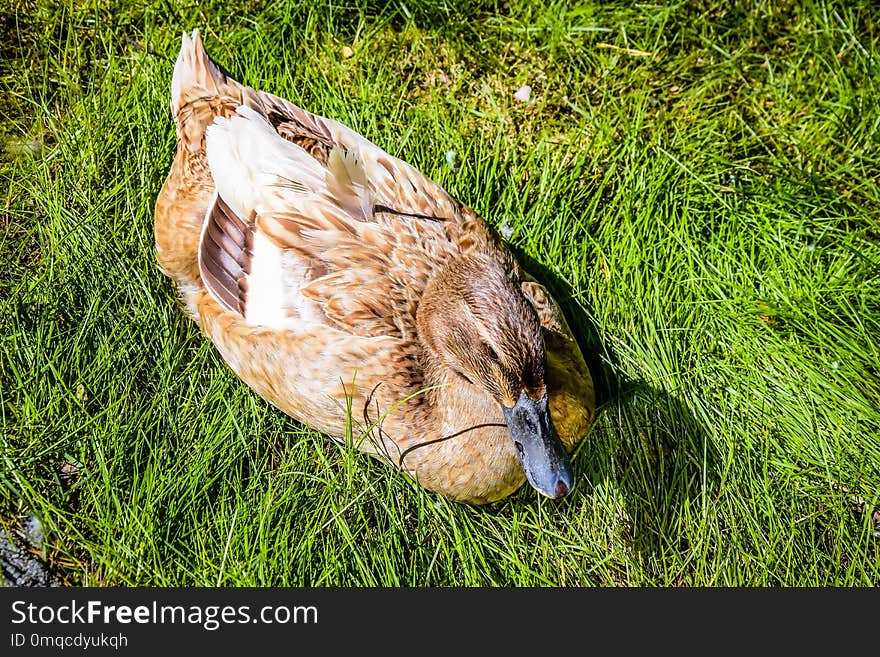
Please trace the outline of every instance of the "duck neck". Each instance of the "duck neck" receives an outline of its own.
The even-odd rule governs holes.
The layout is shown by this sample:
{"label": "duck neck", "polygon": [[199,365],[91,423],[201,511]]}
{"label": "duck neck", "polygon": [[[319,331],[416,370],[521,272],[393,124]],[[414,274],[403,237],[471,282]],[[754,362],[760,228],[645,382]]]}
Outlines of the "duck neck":
{"label": "duck neck", "polygon": [[430,405],[435,421],[443,436],[450,436],[473,428],[494,425],[505,426],[500,406],[486,391],[466,381],[454,371],[444,366],[436,364],[427,368],[425,372],[425,384],[429,387]]}

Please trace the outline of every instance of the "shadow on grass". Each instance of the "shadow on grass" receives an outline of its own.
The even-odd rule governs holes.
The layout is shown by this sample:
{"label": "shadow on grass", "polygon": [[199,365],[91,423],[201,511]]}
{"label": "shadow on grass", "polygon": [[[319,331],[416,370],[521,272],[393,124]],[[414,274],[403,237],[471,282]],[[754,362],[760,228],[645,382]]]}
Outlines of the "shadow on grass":
{"label": "shadow on grass", "polygon": [[595,327],[585,311],[573,297],[569,286],[551,270],[529,256],[514,249],[522,266],[547,288],[561,307],[581,349],[592,376],[596,395],[597,417],[588,437],[578,448],[573,459],[575,470],[585,474],[589,484],[575,488],[575,495],[588,495],[599,482],[612,482],[624,500],[629,543],[640,556],[659,559],[671,551],[686,553],[689,548],[682,528],[694,525],[694,518],[711,512],[712,500],[716,498],[720,480],[721,458],[704,423],[686,406],[685,396],[671,394],[642,381],[621,376],[614,354],[605,348]]}

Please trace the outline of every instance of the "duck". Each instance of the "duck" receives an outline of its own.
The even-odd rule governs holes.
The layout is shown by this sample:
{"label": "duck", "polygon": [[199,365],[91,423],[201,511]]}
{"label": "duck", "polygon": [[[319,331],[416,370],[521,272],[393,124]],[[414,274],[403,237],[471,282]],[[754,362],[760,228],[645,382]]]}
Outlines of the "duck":
{"label": "duck", "polygon": [[342,441],[408,475],[417,485],[457,502],[480,505],[506,498],[528,481],[540,494],[557,500],[575,487],[570,455],[587,434],[596,414],[593,383],[582,352],[560,308],[546,287],[526,272],[497,232],[471,209],[412,166],[385,151],[340,122],[310,112],[278,96],[243,85],[209,57],[198,29],[184,34],[171,79],[170,107],[178,142],[175,156],[154,207],[155,252],[160,270],[174,281],[183,312],[195,321],[237,377],[281,412],[337,441]]}

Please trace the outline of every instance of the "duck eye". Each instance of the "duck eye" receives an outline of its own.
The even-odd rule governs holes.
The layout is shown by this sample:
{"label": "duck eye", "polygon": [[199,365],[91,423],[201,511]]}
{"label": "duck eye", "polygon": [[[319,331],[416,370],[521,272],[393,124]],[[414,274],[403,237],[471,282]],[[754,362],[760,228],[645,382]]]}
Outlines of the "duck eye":
{"label": "duck eye", "polygon": [[492,346],[487,343],[484,343],[483,348],[485,354],[488,359],[496,363],[500,362],[497,352],[493,348]]}
{"label": "duck eye", "polygon": [[469,377],[459,370],[455,372],[468,383],[472,385],[473,385],[473,382]]}

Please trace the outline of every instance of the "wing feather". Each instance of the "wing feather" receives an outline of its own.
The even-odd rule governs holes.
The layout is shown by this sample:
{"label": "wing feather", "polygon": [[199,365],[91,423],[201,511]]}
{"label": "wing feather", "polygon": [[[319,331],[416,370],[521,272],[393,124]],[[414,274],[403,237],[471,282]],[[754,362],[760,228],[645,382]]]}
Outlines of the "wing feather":
{"label": "wing feather", "polygon": [[215,196],[207,211],[199,245],[198,259],[200,274],[207,290],[225,307],[238,313],[244,315],[247,301],[247,277],[251,270],[253,226],[238,216],[235,212],[219,195]]}
{"label": "wing feather", "polygon": [[280,135],[311,153],[319,161],[328,164],[335,149],[342,153],[356,154],[367,181],[374,208],[377,204],[395,213],[456,220],[461,218],[461,205],[441,187],[409,164],[389,154],[353,130],[334,120],[311,113],[284,99],[265,92],[257,92],[270,121]]}

